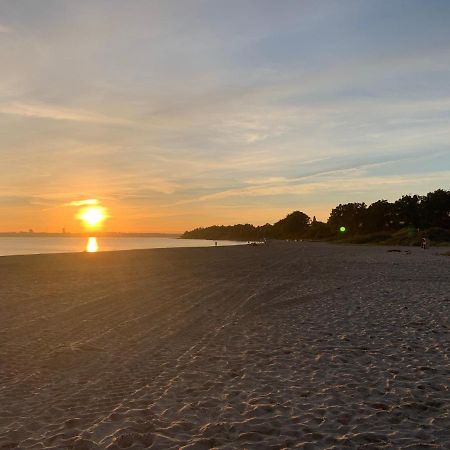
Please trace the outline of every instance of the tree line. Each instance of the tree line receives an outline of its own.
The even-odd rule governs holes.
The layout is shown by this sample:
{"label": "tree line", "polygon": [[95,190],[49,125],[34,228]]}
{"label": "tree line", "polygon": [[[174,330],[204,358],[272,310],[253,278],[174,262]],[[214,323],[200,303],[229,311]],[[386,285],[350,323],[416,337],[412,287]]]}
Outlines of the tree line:
{"label": "tree line", "polygon": [[266,239],[304,239],[327,240],[343,239],[353,242],[378,242],[412,244],[418,243],[421,237],[427,237],[435,241],[450,241],[450,191],[439,189],[424,196],[418,195],[405,195],[394,202],[379,200],[369,205],[362,203],[352,203],[340,204],[332,209],[327,222],[321,222],[300,211],[295,211],[284,218],[275,223],[256,226],[249,224],[241,224],[229,226],[214,226],[186,231],[182,237],[187,238],[223,240],[245,240],[250,241]]}

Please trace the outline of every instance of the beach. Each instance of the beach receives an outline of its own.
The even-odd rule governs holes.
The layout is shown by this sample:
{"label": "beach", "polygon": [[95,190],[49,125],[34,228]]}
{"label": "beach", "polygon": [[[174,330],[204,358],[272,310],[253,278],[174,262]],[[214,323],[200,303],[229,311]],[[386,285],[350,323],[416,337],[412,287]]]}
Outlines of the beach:
{"label": "beach", "polygon": [[320,243],[271,242],[267,245],[208,248],[188,248],[49,255],[7,256],[0,259],[0,448],[47,449],[141,448],[162,449],[271,449],[292,448],[315,449],[450,449],[450,258],[438,249],[398,248],[343,245]]}

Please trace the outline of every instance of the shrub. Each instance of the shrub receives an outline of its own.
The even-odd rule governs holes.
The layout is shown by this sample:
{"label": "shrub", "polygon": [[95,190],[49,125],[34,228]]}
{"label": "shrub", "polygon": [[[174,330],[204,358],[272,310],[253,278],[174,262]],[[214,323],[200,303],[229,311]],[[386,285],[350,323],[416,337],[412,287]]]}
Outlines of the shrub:
{"label": "shrub", "polygon": [[412,228],[403,228],[395,233],[390,237],[383,242],[383,243],[391,245],[407,245],[407,246],[411,245],[418,246],[421,244],[421,240],[422,236],[418,233],[416,229]]}
{"label": "shrub", "polygon": [[450,230],[442,228],[437,227],[433,227],[423,232],[424,236],[428,238],[430,241],[439,242],[450,242]]}

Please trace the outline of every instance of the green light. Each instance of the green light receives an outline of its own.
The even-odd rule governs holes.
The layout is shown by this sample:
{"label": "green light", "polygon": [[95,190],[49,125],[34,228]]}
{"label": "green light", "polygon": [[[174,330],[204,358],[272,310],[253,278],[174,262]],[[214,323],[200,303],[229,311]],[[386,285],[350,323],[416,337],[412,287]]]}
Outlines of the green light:
{"label": "green light", "polygon": [[346,231],[346,227],[342,226],[339,228],[339,230],[341,233],[345,233]]}

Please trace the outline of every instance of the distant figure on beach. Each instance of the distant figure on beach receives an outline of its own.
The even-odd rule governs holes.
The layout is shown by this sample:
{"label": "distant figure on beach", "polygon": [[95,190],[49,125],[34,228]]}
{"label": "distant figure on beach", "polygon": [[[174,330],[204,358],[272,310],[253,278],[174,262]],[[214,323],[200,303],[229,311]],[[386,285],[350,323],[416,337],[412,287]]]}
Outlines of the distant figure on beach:
{"label": "distant figure on beach", "polygon": [[424,237],[423,236],[421,243],[421,248],[425,250],[426,249],[428,249],[428,246],[429,244],[426,238]]}
{"label": "distant figure on beach", "polygon": [[219,242],[215,241],[215,245],[217,248],[218,243]]}

